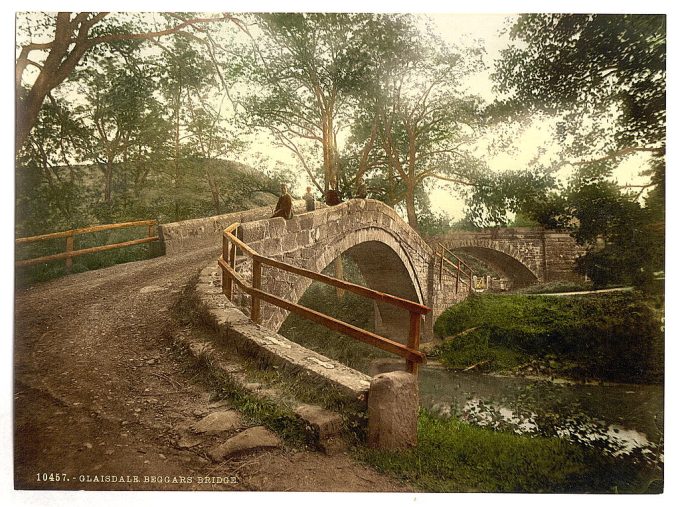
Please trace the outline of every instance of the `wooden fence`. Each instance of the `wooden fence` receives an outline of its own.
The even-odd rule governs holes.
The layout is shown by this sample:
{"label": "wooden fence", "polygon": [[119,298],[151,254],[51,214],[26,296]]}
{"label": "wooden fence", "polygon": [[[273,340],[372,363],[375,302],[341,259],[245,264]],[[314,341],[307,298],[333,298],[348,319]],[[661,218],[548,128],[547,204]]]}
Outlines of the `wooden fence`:
{"label": "wooden fence", "polygon": [[[65,259],[67,272],[71,271],[73,257],[141,244],[159,240],[156,230],[157,220],[145,220],[139,221],[93,226],[54,233],[15,239],[16,246],[35,242],[62,238],[66,239],[64,252],[30,259],[19,260],[14,263],[16,267],[28,266],[50,261]],[[75,250],[75,236],[102,231],[133,227],[142,227],[147,226],[147,236],[143,238],[117,243]]]}
{"label": "wooden fence", "polygon": [[[256,323],[261,322],[260,302],[264,301],[318,323],[355,339],[400,356],[406,359],[407,370],[417,376],[419,364],[424,363],[426,357],[419,349],[421,316],[427,314],[431,309],[418,303],[387,294],[260,255],[237,237],[235,233],[240,224],[236,222],[223,231],[223,252],[217,263],[222,271],[222,291],[231,300],[233,292],[233,283],[237,284],[242,290],[251,296],[251,320]],[[408,344],[403,344],[349,324],[293,302],[288,301],[262,290],[261,285],[263,266],[268,266],[361,295],[365,297],[401,308],[410,313]],[[252,260],[252,281],[249,285],[236,271],[235,264],[237,248]]]}
{"label": "wooden fence", "polygon": [[[466,264],[463,260],[448,249],[443,244],[438,243],[439,250],[435,249],[435,255],[440,259],[439,281],[441,285],[441,282],[444,269],[456,277],[455,293],[459,293],[459,284],[465,284],[470,292],[473,291],[473,271],[471,267]],[[454,261],[450,260],[447,255],[452,257]]]}

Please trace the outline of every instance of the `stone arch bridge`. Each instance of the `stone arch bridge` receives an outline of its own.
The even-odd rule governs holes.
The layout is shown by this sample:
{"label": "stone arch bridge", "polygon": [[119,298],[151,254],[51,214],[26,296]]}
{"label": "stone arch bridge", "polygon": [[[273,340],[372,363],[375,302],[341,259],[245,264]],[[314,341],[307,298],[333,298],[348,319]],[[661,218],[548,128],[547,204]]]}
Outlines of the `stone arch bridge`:
{"label": "stone arch bridge", "polygon": [[568,233],[528,227],[516,228],[492,228],[474,232],[460,231],[437,238],[439,242],[452,251],[466,252],[487,264],[508,279],[513,287],[522,287],[536,283],[563,280],[579,281],[583,278],[574,271],[575,260],[585,252]]}
{"label": "stone arch bridge", "polygon": [[[434,321],[445,309],[470,294],[467,286],[461,283],[457,292],[454,272],[440,269],[441,261],[434,249],[391,208],[380,201],[366,199],[348,201],[333,207],[323,207],[312,212],[296,213],[292,219],[265,218],[271,210],[228,215],[161,226],[161,234],[168,254],[188,249],[194,241],[219,243],[222,229],[234,222],[242,222],[237,235],[261,255],[320,273],[341,255],[350,255],[370,288],[423,304],[434,309],[424,319],[421,327],[423,342],[431,338]],[[496,229],[477,233],[459,233],[436,239],[450,249],[468,251],[517,280],[519,284],[575,277],[570,270],[575,254],[573,242],[567,235],[532,229]],[[269,267],[264,267],[261,282],[262,290],[296,303],[312,283],[309,279]],[[376,331],[404,343],[409,327],[409,312],[383,303],[376,303],[374,308]],[[262,302],[262,325],[277,332],[289,312]],[[246,269],[249,262],[242,262]]]}

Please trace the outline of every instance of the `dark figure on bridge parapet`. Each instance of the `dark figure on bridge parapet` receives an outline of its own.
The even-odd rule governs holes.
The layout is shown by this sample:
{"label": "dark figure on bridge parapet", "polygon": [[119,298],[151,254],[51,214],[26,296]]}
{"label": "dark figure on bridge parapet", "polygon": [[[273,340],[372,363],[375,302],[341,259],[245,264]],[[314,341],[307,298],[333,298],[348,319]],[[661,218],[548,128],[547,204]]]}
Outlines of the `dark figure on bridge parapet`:
{"label": "dark figure on bridge parapet", "polygon": [[358,186],[356,192],[355,197],[359,199],[366,199],[367,197],[367,188],[365,182],[362,181]]}
{"label": "dark figure on bridge parapet", "polygon": [[277,217],[281,217],[285,219],[291,219],[293,216],[292,208],[293,208],[292,198],[291,197],[287,190],[287,186],[283,183],[281,186],[281,192],[282,194],[278,201],[272,218]]}
{"label": "dark figure on bridge parapet", "polygon": [[312,193],[311,192],[312,188],[308,186],[307,188],[306,186],[306,192],[303,196],[304,201],[305,199],[306,206],[306,210],[307,212],[316,210],[315,209],[315,199]]}
{"label": "dark figure on bridge parapet", "polygon": [[341,199],[338,191],[334,189],[329,189],[326,193],[325,197],[325,201],[328,206],[334,206],[339,204],[343,201]]}

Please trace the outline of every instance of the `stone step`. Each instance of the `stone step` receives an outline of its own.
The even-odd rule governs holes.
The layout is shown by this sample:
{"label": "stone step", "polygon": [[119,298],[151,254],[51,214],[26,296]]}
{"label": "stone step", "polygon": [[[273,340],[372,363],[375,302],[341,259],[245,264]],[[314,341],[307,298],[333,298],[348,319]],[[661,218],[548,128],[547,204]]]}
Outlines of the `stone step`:
{"label": "stone step", "polygon": [[[314,444],[319,450],[327,454],[335,454],[347,450],[343,418],[340,414],[326,409],[320,406],[303,402],[297,399],[289,392],[284,392],[275,385],[270,385],[260,379],[254,380],[247,366],[242,363],[239,357],[233,350],[218,342],[197,336],[189,328],[185,329],[175,334],[175,342],[185,348],[195,357],[207,365],[212,374],[228,381],[250,395],[269,401],[289,412],[291,419],[301,423],[307,434],[307,441]],[[192,425],[189,429],[193,434],[216,434],[240,428],[240,416],[229,413],[234,411],[218,411],[210,414]],[[254,450],[257,446],[252,439],[243,437],[247,445],[237,440],[227,445],[231,439],[212,450],[210,454],[214,460],[219,461],[229,456],[245,451],[251,441]],[[182,444],[187,447],[197,444],[189,435]]]}

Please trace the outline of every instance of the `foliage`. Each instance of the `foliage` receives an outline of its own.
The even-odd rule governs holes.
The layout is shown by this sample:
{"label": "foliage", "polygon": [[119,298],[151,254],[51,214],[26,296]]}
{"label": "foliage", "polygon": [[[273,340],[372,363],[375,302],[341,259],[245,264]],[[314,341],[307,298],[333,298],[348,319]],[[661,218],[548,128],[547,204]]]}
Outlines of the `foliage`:
{"label": "foliage", "polygon": [[359,458],[377,468],[426,491],[437,492],[487,492],[580,493],[647,492],[648,478],[632,467],[616,460],[558,438],[529,437],[472,426],[453,418],[442,420],[427,412],[421,412],[418,423],[418,447],[404,451],[384,451],[363,449],[356,452]]}
{"label": "foliage", "polygon": [[[421,32],[418,37],[396,39],[390,49],[399,55],[378,64],[374,86],[363,94],[350,148],[360,152],[359,172],[369,178],[375,195],[392,205],[403,201],[409,224],[418,229],[416,204],[417,194],[428,179],[437,179],[460,185],[472,185],[476,176],[484,170],[483,163],[474,156],[471,149],[480,123],[480,99],[464,91],[461,85],[466,76],[481,68],[481,48],[459,48],[448,45],[430,32]],[[413,27],[403,27],[405,34],[413,33]]]}
{"label": "foliage", "polygon": [[[553,356],[566,363],[572,363],[567,374],[627,382],[660,382],[663,378],[664,338],[656,312],[638,293],[620,293],[563,297],[516,295],[475,295],[445,311],[435,323],[435,333],[440,336],[456,336],[442,345],[440,352],[444,363],[455,368],[470,366],[470,362],[489,361],[489,367],[505,369],[519,365],[520,357],[542,358]],[[507,354],[518,354],[515,359]]]}
{"label": "foliage", "polygon": [[[503,220],[506,206],[548,227],[569,228],[580,243],[590,247],[578,267],[598,285],[610,283],[633,283],[641,287],[649,286],[655,271],[663,270],[665,165],[666,19],[663,15],[545,14],[520,15],[508,32],[514,44],[503,52],[493,75],[497,90],[503,96],[487,110],[495,120],[522,120],[531,115],[542,114],[557,118],[556,138],[563,150],[563,159],[550,167],[533,167],[538,179],[570,166],[575,172],[566,186],[559,185],[547,178],[531,192],[511,175],[505,183],[496,182],[487,193],[476,188],[469,197],[472,215],[477,218],[486,213],[494,220]],[[633,193],[611,183],[613,170],[625,159],[638,153],[649,154],[647,170],[640,172],[650,180]],[[641,204],[645,190],[648,196]]]}
{"label": "foliage", "polygon": [[[370,42],[363,34],[368,25],[382,17],[378,15],[333,13],[278,13],[256,15],[259,29],[252,51],[244,53],[245,60],[242,66],[252,86],[242,102],[248,115],[247,124],[269,129],[279,145],[288,148],[295,155],[318,190],[324,192],[331,188],[337,189],[339,156],[337,142],[339,127],[338,120],[348,113],[347,108],[353,90],[361,86],[368,75],[365,53]],[[305,147],[299,142],[311,141],[309,148],[320,163],[324,180],[320,182],[316,174],[317,162],[310,162]]]}
{"label": "foliage", "polygon": [[515,293],[528,294],[553,294],[571,292],[588,291],[593,290],[592,283],[586,282],[556,281],[554,282],[548,282],[539,284],[535,284],[530,286],[521,288],[514,291]]}
{"label": "foliage", "polygon": [[[602,131],[613,127],[613,134],[603,151],[652,146],[665,142],[665,117],[666,15],[554,14],[521,15],[509,31],[511,39],[521,42],[503,51],[502,58],[498,61],[494,76],[499,91],[510,96],[497,107],[505,111],[516,109],[566,114],[560,128],[562,142],[570,135],[574,135],[573,154],[589,154],[594,146],[601,147]],[[613,119],[613,125],[595,123],[583,132],[585,118]]]}

